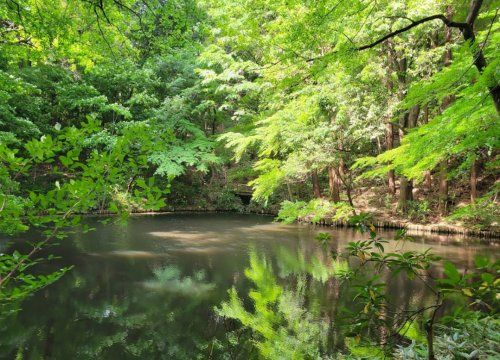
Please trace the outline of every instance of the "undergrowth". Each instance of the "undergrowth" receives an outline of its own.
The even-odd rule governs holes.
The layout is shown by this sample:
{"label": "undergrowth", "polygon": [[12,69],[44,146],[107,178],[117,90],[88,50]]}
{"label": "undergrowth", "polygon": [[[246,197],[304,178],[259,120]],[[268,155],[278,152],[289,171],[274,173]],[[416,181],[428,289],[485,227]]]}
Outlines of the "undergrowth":
{"label": "undergrowth", "polygon": [[317,223],[322,220],[330,220],[334,221],[343,220],[348,220],[353,210],[351,206],[344,202],[334,202],[324,199],[314,199],[308,202],[300,201],[282,201],[280,210],[277,216],[277,220],[286,223],[293,223],[294,221],[301,220],[309,221],[313,223]]}

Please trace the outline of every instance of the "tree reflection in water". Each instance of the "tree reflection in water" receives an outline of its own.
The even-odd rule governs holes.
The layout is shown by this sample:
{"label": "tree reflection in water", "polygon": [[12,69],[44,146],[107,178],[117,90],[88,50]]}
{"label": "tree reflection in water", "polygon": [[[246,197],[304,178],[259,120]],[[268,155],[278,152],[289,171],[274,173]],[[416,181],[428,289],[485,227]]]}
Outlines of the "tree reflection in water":
{"label": "tree reflection in water", "polygon": [[[61,309],[61,313],[74,315],[63,322],[55,320],[54,313],[30,306],[30,314],[22,311],[0,320],[0,358],[19,358],[36,359],[40,358],[65,359],[67,354],[73,354],[75,359],[111,359],[124,358],[167,359],[193,359],[206,353],[210,343],[209,338],[214,335],[192,329],[189,319],[204,311],[206,298],[216,285],[206,282],[204,271],[196,271],[193,276],[181,276],[180,270],[173,265],[153,269],[154,277],[143,283],[136,283],[132,293],[123,287],[123,291],[116,291],[115,284],[105,287],[93,285],[101,283],[88,281],[90,275],[80,276],[74,271],[64,278],[66,284],[44,294],[55,307]],[[26,327],[26,317],[36,317],[36,323],[40,326]],[[69,328],[72,338],[64,335]],[[107,275],[94,273],[95,278]],[[84,270],[92,271],[91,267]],[[54,334],[58,335],[55,342]]]}
{"label": "tree reflection in water", "polygon": [[[363,308],[364,302],[359,298],[359,287],[368,285],[387,295],[388,302],[381,306],[389,311],[402,308],[407,309],[421,306],[430,299],[422,288],[417,287],[408,292],[408,287],[414,286],[398,274],[384,274],[384,278],[373,281],[369,270],[365,273],[352,271],[358,264],[329,257],[327,251],[314,254],[308,258],[300,250],[295,253],[286,248],[280,248],[277,252],[276,263],[278,271],[274,270],[271,261],[254,249],[250,251],[250,267],[245,270],[245,276],[254,284],[247,294],[240,293],[233,287],[229,292],[229,299],[216,308],[216,312],[226,320],[231,319],[243,327],[236,326],[229,335],[229,339],[238,339],[234,346],[255,347],[261,357],[268,359],[301,359],[338,358],[347,353],[355,357],[384,358],[393,348],[389,342],[396,340],[387,338],[387,327],[392,326],[393,319],[386,318],[383,313],[378,313],[376,321],[368,319],[370,312]],[[417,322],[411,322],[406,324],[405,331],[401,331],[403,341],[423,337]],[[366,313],[368,318],[359,332],[359,317],[352,314]],[[360,332],[365,335],[362,340],[359,336]]]}
{"label": "tree reflection in water", "polygon": [[[273,246],[272,251],[256,247],[250,247],[249,256],[242,254],[230,259],[222,256],[218,259],[226,271],[204,262],[204,256],[174,265],[158,257],[133,259],[111,256],[104,261],[102,257],[89,257],[81,264],[75,258],[67,260],[76,264],[75,268],[60,281],[44,291],[40,297],[34,298],[19,312],[0,320],[0,358],[36,358],[66,359],[68,354],[79,359],[134,359],[241,359],[264,358],[279,359],[338,358],[340,352],[349,352],[360,356],[381,354],[378,346],[385,341],[383,329],[372,326],[363,333],[367,336],[359,341],[350,334],[352,326],[350,314],[364,311],[354,300],[356,291],[351,281],[345,282],[355,264],[333,259],[330,253],[336,249],[322,247],[317,243],[305,242],[296,246]],[[405,278],[387,276],[380,280],[386,284],[383,291],[390,295],[392,307],[405,308],[422,306],[427,300],[424,290],[408,283]],[[238,276],[247,263],[243,276]],[[418,326],[411,331],[418,333]],[[306,243],[313,246],[301,247]]]}

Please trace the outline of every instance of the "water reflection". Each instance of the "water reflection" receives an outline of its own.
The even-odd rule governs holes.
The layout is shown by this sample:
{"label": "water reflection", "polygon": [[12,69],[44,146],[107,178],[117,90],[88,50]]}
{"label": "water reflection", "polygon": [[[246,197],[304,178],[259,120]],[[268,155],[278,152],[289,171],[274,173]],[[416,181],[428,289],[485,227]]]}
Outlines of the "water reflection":
{"label": "water reflection", "polygon": [[[135,259],[146,258],[156,258],[161,257],[166,255],[168,254],[161,254],[148,251],[126,250],[120,250],[116,251],[112,251],[107,254],[109,256],[115,256],[129,258]],[[90,254],[93,255],[98,256],[101,254]]]}
{"label": "water reflection", "polygon": [[[0,321],[0,358],[101,359],[133,358],[156,359],[243,359],[256,358],[264,352],[288,355],[288,348],[297,356],[309,351],[313,354],[332,354],[346,346],[353,346],[345,337],[344,319],[346,311],[360,311],[353,302],[353,290],[342,286],[339,277],[349,269],[347,263],[331,260],[330,251],[337,251],[359,236],[350,229],[324,229],[306,226],[274,224],[269,217],[236,215],[202,215],[191,214],[132,218],[126,226],[102,225],[92,220],[88,220],[97,231],[86,234],[81,233],[49,250],[63,258],[46,266],[48,270],[68,265],[76,265],[62,280],[27,300],[20,312]],[[439,245],[445,243],[418,237],[416,242],[404,245],[421,249],[433,246],[439,254],[465,266],[478,253],[496,254],[496,248],[477,244],[469,246]],[[394,306],[415,306],[428,301],[422,288],[412,287],[401,277],[388,278],[387,290]],[[313,238],[319,231],[331,233],[333,241],[329,249],[323,249]],[[234,301],[233,316],[221,317],[223,310],[229,311]],[[22,248],[22,242],[13,245]]]}
{"label": "water reflection", "polygon": [[[317,255],[313,256],[308,259],[300,250],[293,252],[284,247],[279,247],[277,253],[277,260],[280,271],[280,277],[285,278],[292,275],[297,275],[308,274],[312,276],[314,280],[321,282],[322,284],[335,277],[343,276],[349,271],[349,266],[345,260],[335,259],[331,256],[328,255],[331,253],[324,251],[320,251],[319,256]],[[318,250],[322,250],[321,249],[318,245]]]}
{"label": "water reflection", "polygon": [[209,291],[213,290],[215,288],[215,284],[206,282],[206,274],[204,270],[201,270],[195,273],[193,277],[188,276],[186,277],[181,277],[181,272],[176,266],[164,266],[166,267],[153,269],[155,277],[154,279],[143,282],[143,286],[147,289],[151,290],[177,293],[186,296],[198,296],[198,297],[207,295]]}
{"label": "water reflection", "polygon": [[[222,303],[220,307],[216,309],[217,313],[225,318],[235,319],[252,333],[248,338],[242,338],[239,343],[251,340],[252,344],[258,349],[261,356],[270,359],[314,359],[319,358],[328,353],[328,335],[331,323],[330,319],[321,316],[321,307],[305,306],[309,289],[306,269],[312,269],[317,270],[317,266],[311,267],[305,261],[298,267],[287,268],[287,264],[279,262],[284,273],[296,274],[295,283],[286,287],[279,284],[270,264],[266,257],[258,255],[253,249],[250,253],[250,267],[245,270],[245,274],[254,284],[247,297],[251,300],[251,310],[246,310],[242,299],[234,286],[229,293],[229,300]],[[332,266],[324,265],[321,274],[330,273],[333,277],[335,273]],[[285,254],[285,259],[290,260],[292,255],[282,248],[281,254]]]}
{"label": "water reflection", "polygon": [[[356,269],[358,264],[349,264],[343,260],[333,260],[324,248],[319,247],[321,256],[313,255],[306,257],[300,252],[293,252],[283,246],[277,250],[275,262],[279,271],[275,270],[269,258],[264,254],[252,249],[249,256],[250,265],[245,271],[245,275],[252,283],[247,293],[239,292],[235,286],[229,292],[228,298],[215,311],[226,320],[232,319],[238,322],[233,331],[225,335],[233,338],[233,332],[244,335],[239,337],[237,347],[249,348],[255,347],[262,358],[273,359],[304,359],[337,358],[347,351],[359,357],[377,358],[386,358],[380,345],[387,344],[395,339],[388,339],[388,327],[397,328],[399,318],[390,318],[386,316],[388,312],[392,314],[402,310],[422,308],[432,303],[433,297],[422,284],[409,282],[404,276],[386,273],[380,281],[379,289],[387,294],[388,300],[384,305],[385,313],[378,314],[376,323],[367,316],[366,327],[362,332],[364,336],[362,340],[352,335],[352,330],[360,325],[355,315],[368,312],[362,299],[358,299],[357,288],[358,284],[365,285],[372,275],[359,273],[352,280],[352,265]],[[411,331],[412,336],[422,336],[417,323],[410,323],[401,333],[404,338]]]}

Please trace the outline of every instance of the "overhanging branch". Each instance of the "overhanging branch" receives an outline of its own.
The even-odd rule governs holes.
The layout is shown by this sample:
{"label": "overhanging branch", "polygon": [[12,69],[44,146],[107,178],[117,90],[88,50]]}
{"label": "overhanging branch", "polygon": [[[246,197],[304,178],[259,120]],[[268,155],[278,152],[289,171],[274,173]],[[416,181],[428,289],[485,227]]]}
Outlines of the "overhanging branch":
{"label": "overhanging branch", "polygon": [[392,32],[387,34],[374,42],[355,48],[356,50],[361,51],[367,49],[372,48],[385,41],[391,38],[407,31],[422,24],[432,21],[437,20],[441,21],[448,27],[458,28],[462,31],[469,29],[471,25],[464,23],[454,22],[447,19],[445,15],[441,14],[438,14],[430,16],[417,20],[410,20],[411,24]]}
{"label": "overhanging branch", "polygon": [[[457,22],[450,21],[445,15],[441,14],[435,14],[418,20],[414,20],[407,18],[405,18],[412,23],[404,27],[389,33],[375,41],[369,44],[357,47],[353,47],[352,50],[361,51],[372,48],[391,38],[403,33],[411,29],[420,25],[431,21],[438,20],[442,21],[447,27],[457,28],[464,33],[472,33],[472,24]],[[320,59],[324,57],[324,55],[316,57],[313,57],[306,60],[307,62],[311,62]],[[352,43],[352,39],[348,39],[351,43]]]}

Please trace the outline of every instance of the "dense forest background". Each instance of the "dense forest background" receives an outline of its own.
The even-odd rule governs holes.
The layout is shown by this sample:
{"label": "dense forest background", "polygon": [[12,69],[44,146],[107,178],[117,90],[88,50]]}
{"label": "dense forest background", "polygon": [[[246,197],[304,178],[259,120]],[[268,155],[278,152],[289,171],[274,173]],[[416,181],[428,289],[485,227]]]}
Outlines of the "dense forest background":
{"label": "dense forest background", "polygon": [[[454,222],[483,229],[497,224],[499,110],[499,42],[498,3],[494,1],[298,1],[90,0],[72,1],[5,0],[0,6],[0,219],[12,231],[23,227],[23,221],[17,222],[32,207],[42,212],[64,199],[91,194],[92,199],[71,208],[76,212],[130,211],[198,209],[278,212],[283,220],[331,218],[339,220],[352,213],[369,212],[386,219],[406,219],[416,222]],[[40,197],[52,193],[53,198],[44,202]]]}
{"label": "dense forest background", "polygon": [[[47,269],[54,257],[51,246],[94,230],[83,217],[89,214],[117,214],[99,218],[103,223],[124,219],[132,212],[196,210],[272,213],[281,221],[350,222],[362,230],[362,241],[349,241],[343,250],[328,232],[313,235],[321,261],[306,262],[306,251],[282,255],[281,281],[272,273],[273,262],[250,248],[248,268],[231,268],[231,285],[240,277],[253,284],[246,298],[233,287],[220,307],[204,309],[220,328],[240,322],[247,328],[226,338],[231,348],[259,350],[259,358],[310,358],[351,352],[352,358],[383,358],[398,351],[398,358],[498,358],[498,309],[499,265],[492,244],[489,256],[478,256],[465,270],[426,251],[407,250],[396,244],[409,239],[404,229],[394,232],[395,248],[378,234],[375,225],[461,225],[453,230],[498,236],[500,73],[499,0],[286,0],[1,0],[0,13],[0,329],[10,337],[18,359],[24,356],[26,331],[11,329],[25,299],[54,282],[78,263]],[[347,289],[346,302],[356,307],[345,316],[347,326],[330,335],[337,318],[327,319],[309,295],[313,278],[338,299],[341,288]],[[202,271],[182,276],[179,269],[156,261],[148,270],[156,287],[197,289],[196,295],[212,287]],[[116,342],[126,344],[127,354],[150,357],[154,348],[170,357],[163,347],[166,336],[162,331],[136,346],[135,331],[104,338],[95,355]],[[92,312],[99,321],[108,318],[125,327],[135,322],[165,326],[169,335],[192,335],[186,327],[172,329],[158,305],[149,316],[116,317],[110,310]],[[413,293],[393,312],[385,289],[389,274],[401,276],[405,284],[419,283],[431,296],[428,302]],[[69,300],[96,302],[76,280],[54,303],[66,304]],[[135,272],[136,257],[153,254],[158,248],[140,252],[128,243],[126,270]],[[191,306],[200,296],[180,300],[182,318],[197,316]],[[438,322],[450,299],[457,303],[443,328]],[[203,341],[200,358],[207,358],[208,342]],[[214,349],[228,358],[224,342]],[[330,309],[342,314],[335,299]],[[228,254],[238,250],[223,243]],[[128,285],[143,293],[134,280]],[[103,269],[97,264],[90,276]],[[246,299],[255,306],[249,313]],[[414,308],[409,299],[421,301]],[[174,341],[171,351],[180,350]]]}

